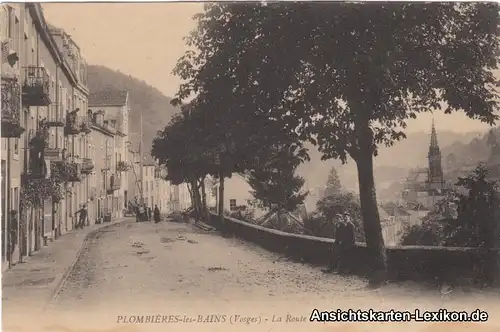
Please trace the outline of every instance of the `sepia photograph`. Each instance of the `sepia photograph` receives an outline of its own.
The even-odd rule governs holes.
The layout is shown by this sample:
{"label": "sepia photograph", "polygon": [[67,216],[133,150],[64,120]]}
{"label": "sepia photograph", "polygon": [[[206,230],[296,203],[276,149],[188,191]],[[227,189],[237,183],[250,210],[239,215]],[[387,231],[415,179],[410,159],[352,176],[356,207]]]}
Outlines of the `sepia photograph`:
{"label": "sepia photograph", "polygon": [[498,2],[350,1],[225,1],[79,2],[0,2],[1,82],[1,227],[2,277],[1,332],[273,331],[500,332],[500,6]]}

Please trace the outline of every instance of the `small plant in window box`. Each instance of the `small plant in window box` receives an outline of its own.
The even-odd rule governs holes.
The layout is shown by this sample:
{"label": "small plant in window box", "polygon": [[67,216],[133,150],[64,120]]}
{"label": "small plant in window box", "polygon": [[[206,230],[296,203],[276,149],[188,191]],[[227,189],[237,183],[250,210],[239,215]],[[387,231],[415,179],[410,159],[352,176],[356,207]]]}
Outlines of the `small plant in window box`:
{"label": "small plant in window box", "polygon": [[127,172],[130,168],[130,166],[126,163],[124,161],[120,161],[117,163],[116,170],[118,172]]}

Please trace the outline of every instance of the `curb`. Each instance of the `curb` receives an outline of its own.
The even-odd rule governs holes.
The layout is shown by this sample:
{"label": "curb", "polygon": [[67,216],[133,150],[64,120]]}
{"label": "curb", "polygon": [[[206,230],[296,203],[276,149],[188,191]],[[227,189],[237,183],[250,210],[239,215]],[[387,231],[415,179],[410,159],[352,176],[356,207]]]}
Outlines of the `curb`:
{"label": "curb", "polygon": [[51,296],[50,300],[46,306],[42,310],[43,313],[52,306],[60,292],[63,286],[70,274],[77,262],[80,256],[82,250],[89,237],[90,237],[103,230],[119,224],[131,219],[131,217],[125,217],[119,220],[112,223],[107,224],[95,229],[88,232],[84,237],[80,247],[77,252],[74,260],[65,270],[62,275],[62,278],[58,282]]}

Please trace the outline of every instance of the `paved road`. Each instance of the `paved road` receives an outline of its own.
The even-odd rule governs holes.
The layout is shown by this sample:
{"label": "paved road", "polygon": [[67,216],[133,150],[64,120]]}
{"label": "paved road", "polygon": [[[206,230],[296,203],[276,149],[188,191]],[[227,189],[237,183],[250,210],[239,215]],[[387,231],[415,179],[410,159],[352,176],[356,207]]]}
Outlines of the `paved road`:
{"label": "paved road", "polygon": [[[339,308],[367,308],[374,307],[379,309],[424,307],[429,309],[452,308],[474,309],[485,305],[488,296],[453,293],[443,298],[437,291],[415,286],[389,286],[378,291],[367,290],[365,281],[359,278],[323,274],[319,268],[293,262],[237,239],[224,238],[215,233],[204,232],[189,225],[165,222],[160,224],[125,222],[98,233],[88,241],[74,269],[67,279],[52,308],[52,313],[69,317],[72,313],[101,315],[110,322],[116,323],[118,316],[130,316],[142,314],[185,315],[196,318],[200,315],[229,315],[236,314],[259,317],[262,323],[270,323],[274,314],[285,320],[288,313],[294,316],[309,316],[313,307],[328,310]],[[287,330],[297,328],[308,331],[308,323],[288,325]],[[220,331],[222,326],[210,325],[213,331]],[[242,328],[248,327],[252,330],[252,324],[241,323]],[[189,324],[176,324],[176,329],[182,325],[188,330]],[[163,330],[168,327],[155,325],[157,330]],[[143,324],[140,329],[154,327],[150,325]]]}

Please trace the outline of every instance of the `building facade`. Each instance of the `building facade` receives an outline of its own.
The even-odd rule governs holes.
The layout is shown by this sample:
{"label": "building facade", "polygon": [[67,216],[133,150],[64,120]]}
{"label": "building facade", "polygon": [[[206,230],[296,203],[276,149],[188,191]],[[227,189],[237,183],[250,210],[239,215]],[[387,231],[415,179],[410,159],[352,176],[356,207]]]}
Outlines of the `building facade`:
{"label": "building facade", "polygon": [[90,197],[89,208],[89,217],[95,222],[102,222],[111,220],[113,215],[115,215],[115,211],[113,211],[113,193],[116,189],[112,187],[111,178],[115,164],[114,156],[115,146],[115,138],[116,132],[115,128],[104,120],[104,111],[98,111],[94,113],[87,111],[91,120],[91,126],[92,130],[91,137],[91,155],[95,163],[95,169],[91,177]]}
{"label": "building facade", "polygon": [[[89,150],[86,143],[90,131],[85,114],[78,114],[79,110],[86,107],[88,95],[86,65],[75,42],[64,32],[47,24],[40,5],[35,3],[1,4],[2,80],[2,209],[2,263],[14,263],[45,245],[49,239],[54,239],[72,229],[75,224],[74,213],[79,205],[88,201],[88,179],[82,169]],[[64,171],[64,181],[54,184],[55,175],[59,174]],[[14,64],[9,60],[14,52],[17,56],[18,62]]]}
{"label": "building facade", "polygon": [[[251,207],[247,202],[254,199],[251,193],[252,188],[244,177],[238,174],[232,174],[231,178],[224,179],[224,211],[230,212],[235,211],[244,206],[245,208],[253,211],[255,217],[259,218],[265,215],[267,211]],[[220,184],[218,180],[215,180],[211,191],[212,197],[210,203],[206,202],[209,207],[214,207],[218,214],[219,190]]]}
{"label": "building facade", "polygon": [[111,211],[112,218],[119,218],[123,217],[129,200],[128,180],[130,164],[130,159],[128,145],[130,108],[129,95],[128,91],[124,91],[109,89],[101,91],[92,91],[89,97],[89,111],[93,114],[98,112],[103,115],[103,123],[109,128],[113,128],[114,132],[114,142],[112,156],[108,156],[111,161],[111,169],[106,171],[109,175],[110,186],[113,188],[112,193],[112,200],[111,207],[108,207],[107,212]]}

